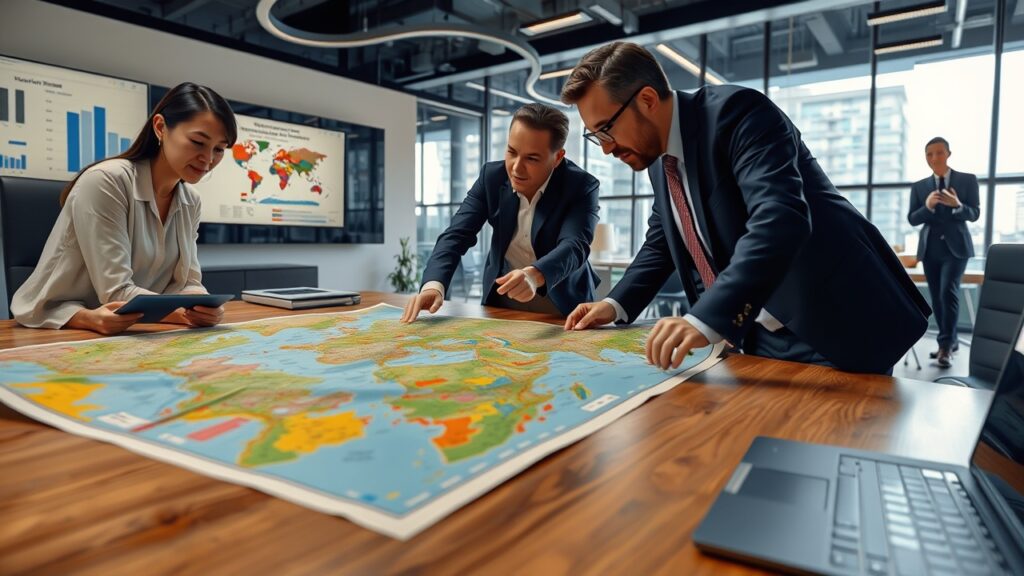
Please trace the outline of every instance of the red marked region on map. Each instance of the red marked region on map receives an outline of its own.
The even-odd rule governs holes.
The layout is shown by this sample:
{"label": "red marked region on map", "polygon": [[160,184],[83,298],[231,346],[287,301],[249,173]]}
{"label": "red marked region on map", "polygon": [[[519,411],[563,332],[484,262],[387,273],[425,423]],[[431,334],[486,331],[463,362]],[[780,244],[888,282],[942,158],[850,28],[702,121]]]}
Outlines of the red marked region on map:
{"label": "red marked region on map", "polygon": [[202,442],[209,440],[239,427],[247,423],[248,419],[236,417],[224,422],[211,426],[202,429],[191,433],[186,436],[190,439]]}

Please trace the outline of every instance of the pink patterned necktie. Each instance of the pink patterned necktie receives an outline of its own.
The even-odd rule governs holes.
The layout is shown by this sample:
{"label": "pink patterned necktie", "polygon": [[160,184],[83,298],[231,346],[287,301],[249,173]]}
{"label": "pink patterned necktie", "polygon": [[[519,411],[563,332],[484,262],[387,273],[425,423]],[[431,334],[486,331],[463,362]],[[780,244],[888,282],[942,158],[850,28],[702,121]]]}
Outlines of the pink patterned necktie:
{"label": "pink patterned necktie", "polygon": [[709,289],[716,279],[716,275],[706,255],[697,235],[693,216],[685,195],[678,168],[678,159],[670,155],[665,155],[663,161],[669,192],[679,214],[686,246],[701,278],[705,290]]}

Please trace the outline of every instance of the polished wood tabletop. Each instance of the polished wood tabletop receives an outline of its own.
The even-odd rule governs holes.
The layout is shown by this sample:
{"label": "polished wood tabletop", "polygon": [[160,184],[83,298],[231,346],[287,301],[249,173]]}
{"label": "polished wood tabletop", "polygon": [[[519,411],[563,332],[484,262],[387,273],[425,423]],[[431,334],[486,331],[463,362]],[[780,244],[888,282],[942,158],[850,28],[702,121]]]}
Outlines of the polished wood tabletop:
{"label": "polished wood tabletop", "polygon": [[[651,400],[604,429],[552,455],[408,541],[393,540],[339,518],[315,512],[247,488],[215,480],[102,443],[64,433],[0,406],[0,574],[32,573],[159,574],[166,573],[343,574],[745,574],[759,571],[701,554],[690,537],[753,439],[760,435],[878,450],[903,456],[966,463],[991,397],[989,392],[896,378],[848,374],[825,368],[734,354],[704,373]],[[31,330],[0,321],[0,348],[97,337],[87,332]],[[559,321],[554,317],[447,302],[440,314]],[[227,304],[226,321],[240,321],[294,314],[285,310],[234,302]],[[403,306],[406,296],[364,293],[363,306],[384,302]]]}

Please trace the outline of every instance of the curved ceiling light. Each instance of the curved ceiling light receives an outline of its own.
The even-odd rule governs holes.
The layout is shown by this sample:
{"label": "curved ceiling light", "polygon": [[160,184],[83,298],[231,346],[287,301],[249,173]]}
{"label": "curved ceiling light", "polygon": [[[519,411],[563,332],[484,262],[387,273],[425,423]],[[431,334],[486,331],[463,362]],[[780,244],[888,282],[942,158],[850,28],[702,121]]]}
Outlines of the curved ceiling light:
{"label": "curved ceiling light", "polygon": [[300,30],[286,24],[272,14],[272,9],[279,0],[260,0],[256,8],[256,16],[261,26],[268,32],[286,41],[306,46],[328,48],[354,48],[375,45],[389,41],[414,38],[437,37],[466,37],[498,44],[516,53],[525,59],[530,64],[530,70],[525,86],[527,93],[537,101],[556,106],[567,107],[559,101],[545,96],[537,91],[536,84],[541,73],[540,57],[536,50],[524,40],[507,35],[483,32],[476,27],[462,24],[440,23],[425,25],[400,26],[379,30],[337,35],[321,34]]}

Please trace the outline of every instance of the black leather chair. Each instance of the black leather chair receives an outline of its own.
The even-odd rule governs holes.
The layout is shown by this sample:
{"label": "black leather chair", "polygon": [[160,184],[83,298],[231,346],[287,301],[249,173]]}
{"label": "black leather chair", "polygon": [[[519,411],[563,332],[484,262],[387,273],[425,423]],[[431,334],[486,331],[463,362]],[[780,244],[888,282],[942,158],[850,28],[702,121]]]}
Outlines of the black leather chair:
{"label": "black leather chair", "polygon": [[689,301],[686,295],[681,278],[677,272],[672,272],[653,300],[646,309],[642,317],[649,319],[668,317],[683,317],[689,310]]}
{"label": "black leather chair", "polygon": [[1024,310],[1024,244],[998,244],[990,247],[986,257],[985,278],[980,290],[978,310],[971,343],[968,376],[939,377],[935,382],[953,384],[982,389],[992,390],[1014,342],[1019,321]]}
{"label": "black leather chair", "polygon": [[0,177],[0,240],[2,244],[2,261],[6,303],[4,317],[9,317],[9,306],[14,293],[32,273],[38,261],[46,241],[56,221],[61,209],[59,202],[61,192],[67,183],[63,181],[8,177]]}

